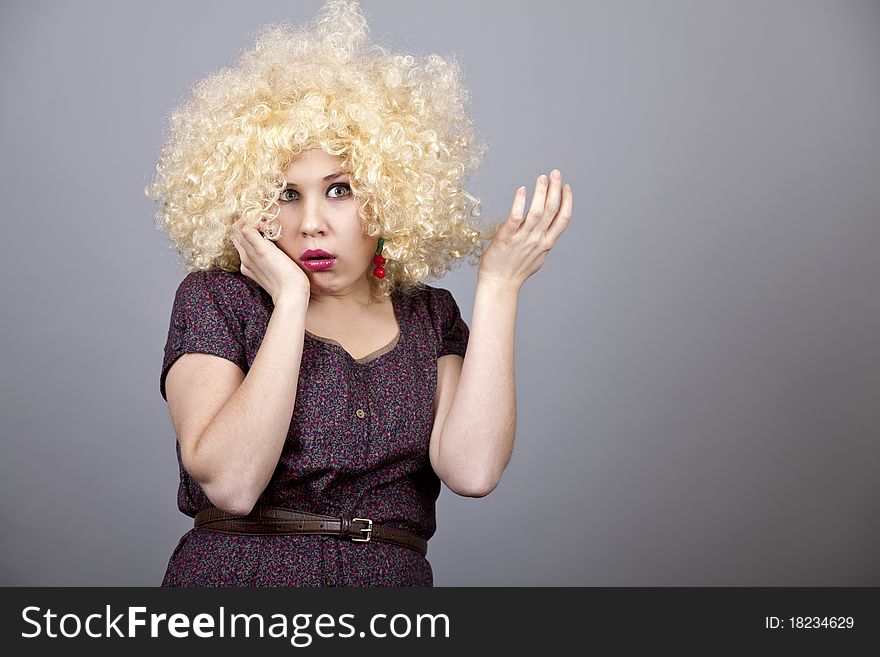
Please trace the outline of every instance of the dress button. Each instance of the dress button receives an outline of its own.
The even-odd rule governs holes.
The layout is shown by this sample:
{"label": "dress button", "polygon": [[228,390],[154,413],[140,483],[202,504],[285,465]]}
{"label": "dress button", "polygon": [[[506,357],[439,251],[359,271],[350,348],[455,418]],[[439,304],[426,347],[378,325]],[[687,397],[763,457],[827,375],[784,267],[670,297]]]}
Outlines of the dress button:
{"label": "dress button", "polygon": [[365,416],[365,411],[364,413],[363,409],[357,409],[356,414],[359,418],[364,418]]}

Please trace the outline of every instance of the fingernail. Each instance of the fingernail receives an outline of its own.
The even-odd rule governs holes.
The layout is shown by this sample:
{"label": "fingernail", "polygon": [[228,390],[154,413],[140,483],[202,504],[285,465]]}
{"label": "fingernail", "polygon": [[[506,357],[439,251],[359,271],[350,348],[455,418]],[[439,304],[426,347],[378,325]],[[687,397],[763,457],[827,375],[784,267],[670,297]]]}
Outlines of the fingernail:
{"label": "fingernail", "polygon": [[558,179],[561,177],[561,173],[558,169],[554,169],[551,173],[551,175],[554,177],[552,178]]}
{"label": "fingernail", "polygon": [[547,183],[548,179],[547,176],[542,174],[539,179],[540,182],[543,183]]}

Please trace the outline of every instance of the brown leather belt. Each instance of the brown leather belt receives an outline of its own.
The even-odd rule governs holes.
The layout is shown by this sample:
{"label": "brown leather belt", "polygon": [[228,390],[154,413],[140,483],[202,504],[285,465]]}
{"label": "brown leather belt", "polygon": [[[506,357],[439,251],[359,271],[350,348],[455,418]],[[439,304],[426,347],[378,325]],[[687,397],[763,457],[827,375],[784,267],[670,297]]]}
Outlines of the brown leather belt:
{"label": "brown leather belt", "polygon": [[199,511],[195,517],[194,527],[202,529],[226,533],[247,534],[321,534],[337,536],[364,543],[374,540],[395,544],[415,550],[423,555],[427,555],[427,541],[411,532],[375,523],[370,519],[354,517],[344,514],[340,518],[331,516],[291,510],[267,505],[257,505],[247,516],[239,516],[227,513],[214,506]]}

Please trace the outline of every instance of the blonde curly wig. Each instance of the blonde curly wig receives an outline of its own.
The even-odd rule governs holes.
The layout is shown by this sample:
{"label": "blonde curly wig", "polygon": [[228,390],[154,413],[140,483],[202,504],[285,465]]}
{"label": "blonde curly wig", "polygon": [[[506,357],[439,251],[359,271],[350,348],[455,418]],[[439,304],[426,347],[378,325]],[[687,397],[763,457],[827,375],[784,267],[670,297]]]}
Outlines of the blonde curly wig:
{"label": "blonde curly wig", "polygon": [[385,238],[386,278],[370,277],[375,295],[386,296],[396,287],[412,288],[429,278],[439,278],[463,258],[476,265],[499,223],[482,229],[471,220],[480,215],[480,201],[462,188],[463,177],[476,170],[488,147],[477,139],[467,108],[470,93],[462,84],[459,64],[435,54],[419,59],[367,43],[368,26],[356,0],[328,0],[310,26],[265,25],[251,48],[241,53],[233,68],[224,68],[195,83],[187,100],[172,112],[155,180],[144,189],[149,198],[162,202],[155,223],[182,257],[187,272],[215,268],[239,272],[240,260],[228,230],[240,217],[255,227],[262,219],[275,220],[286,167],[297,154],[312,147],[343,158],[353,194],[362,201],[360,213],[365,235]]}

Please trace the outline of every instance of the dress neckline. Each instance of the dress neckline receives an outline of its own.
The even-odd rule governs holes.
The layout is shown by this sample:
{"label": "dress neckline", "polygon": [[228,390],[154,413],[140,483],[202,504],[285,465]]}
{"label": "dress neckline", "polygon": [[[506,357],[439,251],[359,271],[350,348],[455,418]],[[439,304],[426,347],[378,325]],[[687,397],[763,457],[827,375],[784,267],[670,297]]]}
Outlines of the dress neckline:
{"label": "dress neckline", "polygon": [[397,334],[389,343],[378,349],[360,358],[353,357],[338,341],[314,334],[305,329],[305,337],[326,345],[339,351],[350,361],[359,365],[369,365],[389,353],[396,350],[403,340],[403,322],[398,305],[397,290],[394,290],[390,296],[392,307],[398,328]]}

